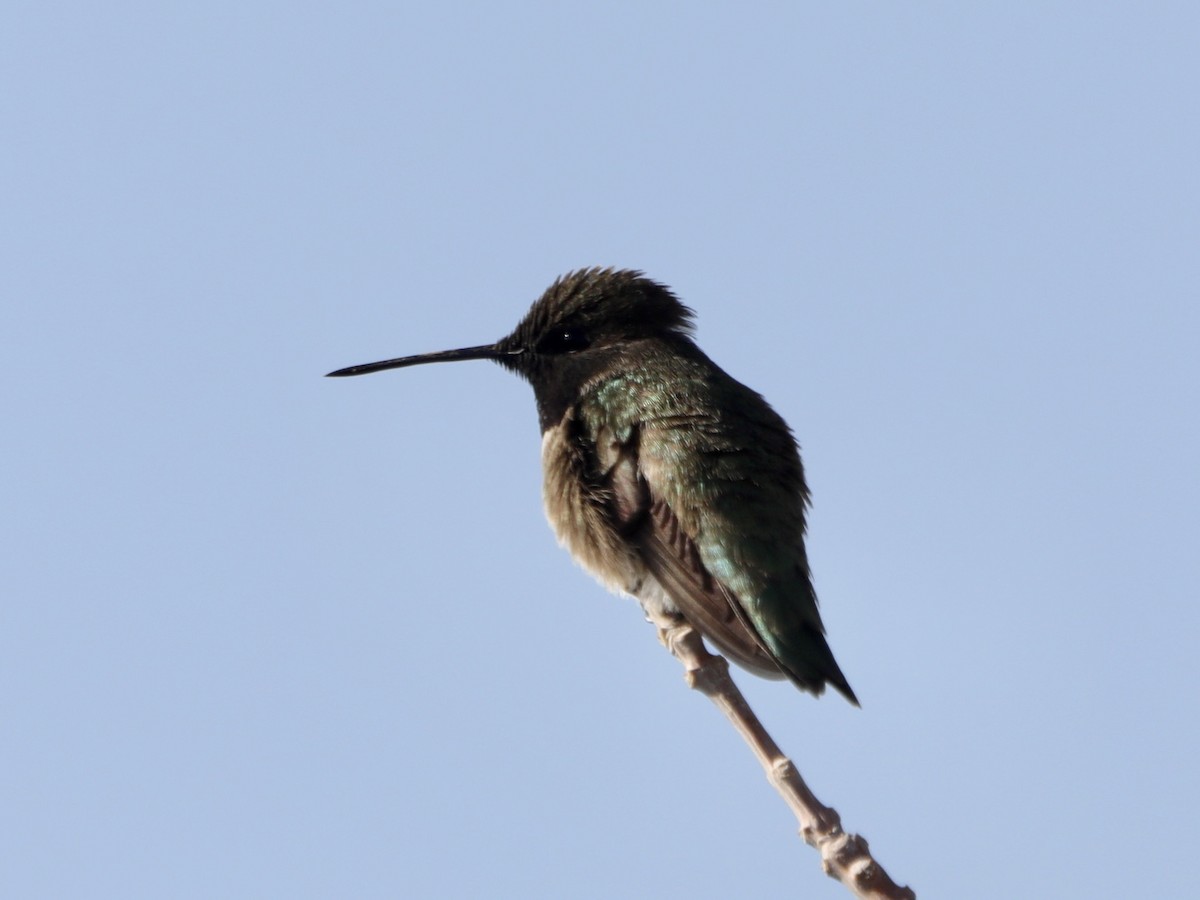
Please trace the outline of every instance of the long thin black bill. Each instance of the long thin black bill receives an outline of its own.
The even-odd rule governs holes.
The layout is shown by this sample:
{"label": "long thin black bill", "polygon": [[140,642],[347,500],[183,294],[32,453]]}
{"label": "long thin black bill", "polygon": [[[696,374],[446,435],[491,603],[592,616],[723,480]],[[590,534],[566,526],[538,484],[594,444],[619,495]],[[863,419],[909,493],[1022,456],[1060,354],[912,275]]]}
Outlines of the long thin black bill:
{"label": "long thin black bill", "polygon": [[482,359],[495,360],[517,354],[521,351],[507,351],[498,349],[494,344],[473,347],[423,354],[352,366],[328,373],[327,377],[340,377],[361,375],[391,369],[436,362]]}

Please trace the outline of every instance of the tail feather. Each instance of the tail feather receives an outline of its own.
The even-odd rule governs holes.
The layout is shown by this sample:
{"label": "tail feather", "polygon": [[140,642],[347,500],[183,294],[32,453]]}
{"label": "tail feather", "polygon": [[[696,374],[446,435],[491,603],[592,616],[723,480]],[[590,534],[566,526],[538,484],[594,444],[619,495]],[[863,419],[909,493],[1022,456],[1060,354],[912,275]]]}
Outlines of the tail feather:
{"label": "tail feather", "polygon": [[800,688],[818,695],[822,693],[826,685],[830,685],[855,706],[861,705],[836,661],[823,634],[809,625],[799,632],[788,635],[792,640],[771,642],[777,644],[782,644],[775,653],[777,661],[790,680]]}
{"label": "tail feather", "polygon": [[797,566],[794,578],[782,583],[778,581],[758,597],[748,618],[754,625],[755,634],[789,679],[801,689],[820,695],[829,684],[855,706],[861,705],[834,657],[826,639],[810,577],[804,568]]}

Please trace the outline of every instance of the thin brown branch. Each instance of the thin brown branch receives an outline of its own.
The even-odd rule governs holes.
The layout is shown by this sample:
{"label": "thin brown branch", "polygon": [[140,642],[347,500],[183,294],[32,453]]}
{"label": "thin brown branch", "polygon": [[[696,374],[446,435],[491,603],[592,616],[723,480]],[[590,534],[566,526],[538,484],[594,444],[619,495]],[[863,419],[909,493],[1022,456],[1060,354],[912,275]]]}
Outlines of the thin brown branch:
{"label": "thin brown branch", "polygon": [[785,756],[763,726],[730,676],[728,663],[723,657],[709,653],[698,633],[680,618],[663,617],[651,619],[659,631],[660,640],[684,666],[689,686],[705,694],[721,709],[751,748],[763,767],[768,778],[796,816],[803,839],[819,851],[826,874],[840,881],[856,896],[865,900],[915,900],[915,894],[910,888],[898,886],[872,857],[866,839],[843,831],[838,812],[820,802],[808,788],[792,761]]}

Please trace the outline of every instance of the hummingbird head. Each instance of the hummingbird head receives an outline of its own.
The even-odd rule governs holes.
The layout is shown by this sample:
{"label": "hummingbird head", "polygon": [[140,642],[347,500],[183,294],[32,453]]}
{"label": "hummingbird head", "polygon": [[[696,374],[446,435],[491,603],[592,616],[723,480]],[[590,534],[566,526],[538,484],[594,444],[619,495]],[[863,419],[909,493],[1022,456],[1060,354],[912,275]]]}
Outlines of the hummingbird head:
{"label": "hummingbird head", "polygon": [[356,375],[425,363],[471,359],[491,359],[526,378],[535,389],[543,430],[551,424],[589,378],[618,364],[625,353],[638,345],[678,347],[691,344],[693,313],[668,288],[633,270],[594,267],[575,271],[558,278],[533,305],[512,333],[493,344],[405,357],[350,367],[329,373],[333,376]]}
{"label": "hummingbird head", "polygon": [[593,267],[572,272],[557,279],[533,305],[511,334],[495,345],[514,354],[501,360],[502,364],[520,370],[534,358],[603,350],[612,346],[647,339],[677,340],[691,338],[693,314],[667,287],[646,277],[639,271]]}
{"label": "hummingbird head", "polygon": [[690,342],[694,313],[665,286],[647,278],[639,271],[595,267],[574,271],[557,279],[533,305],[512,333],[494,344],[410,356],[348,367],[328,374],[337,378],[427,363],[471,359],[492,359],[532,380],[535,374],[553,363],[555,358],[602,351],[641,340],[656,339],[671,342]]}
{"label": "hummingbird head", "polygon": [[667,288],[637,271],[595,267],[574,271],[557,279],[537,300],[511,334],[497,342],[497,362],[527,379],[534,389],[543,431],[555,423],[586,381],[621,364],[628,353],[641,346],[690,344],[694,314]]}

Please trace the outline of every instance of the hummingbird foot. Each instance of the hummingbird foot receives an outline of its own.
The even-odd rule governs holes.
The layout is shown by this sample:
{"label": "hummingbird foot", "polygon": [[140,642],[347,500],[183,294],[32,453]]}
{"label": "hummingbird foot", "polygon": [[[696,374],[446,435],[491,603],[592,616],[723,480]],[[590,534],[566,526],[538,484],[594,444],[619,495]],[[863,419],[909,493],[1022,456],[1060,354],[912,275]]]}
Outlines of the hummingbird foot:
{"label": "hummingbird foot", "polygon": [[686,672],[685,677],[690,687],[712,698],[726,693],[733,683],[729,673],[729,663],[721,656],[712,654],[707,649],[700,634],[678,613],[648,613],[646,618],[657,627],[659,640],[672,654],[684,664]]}

